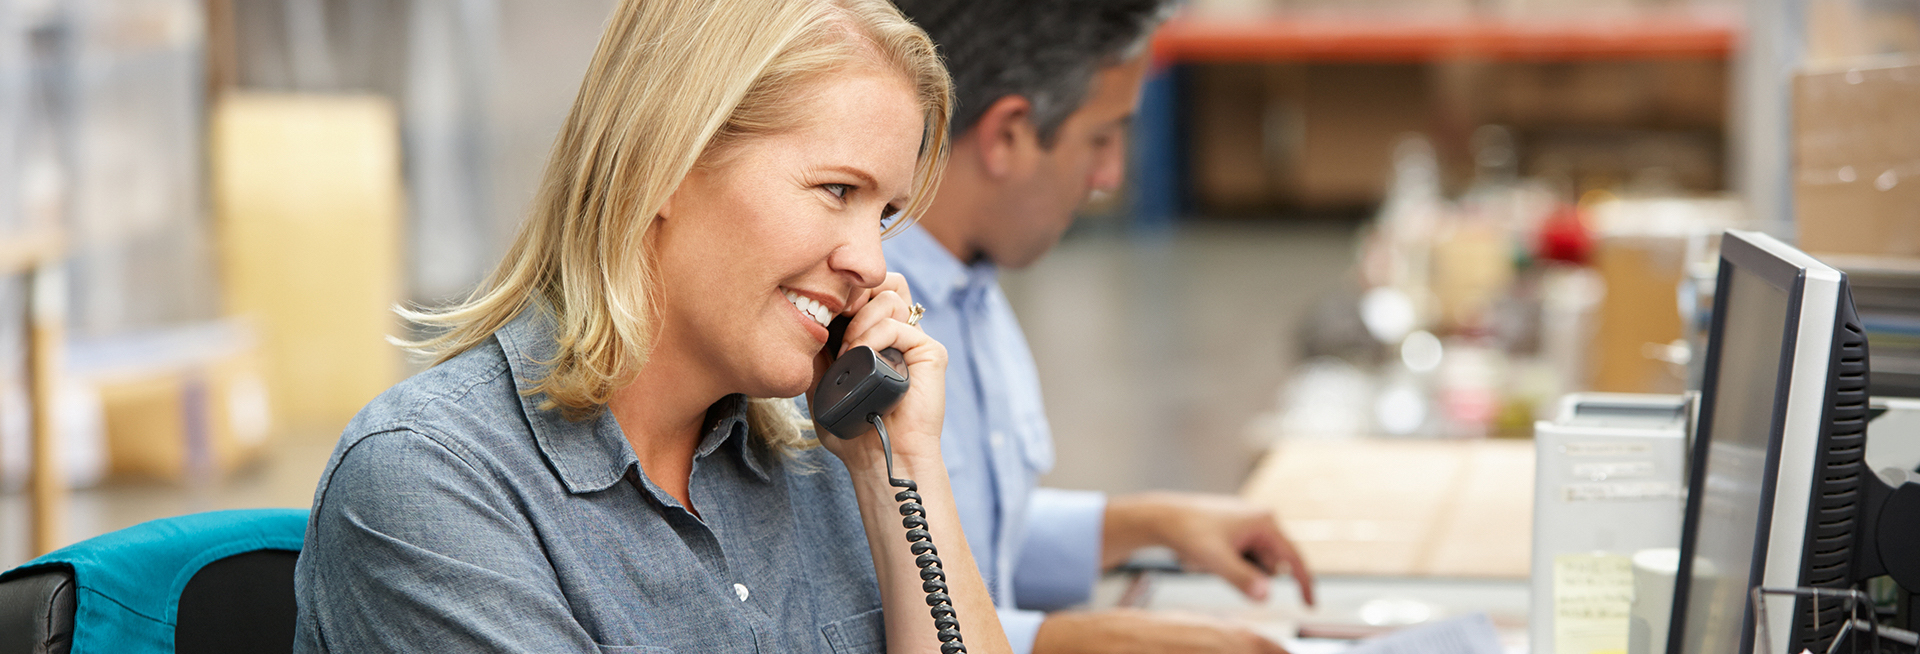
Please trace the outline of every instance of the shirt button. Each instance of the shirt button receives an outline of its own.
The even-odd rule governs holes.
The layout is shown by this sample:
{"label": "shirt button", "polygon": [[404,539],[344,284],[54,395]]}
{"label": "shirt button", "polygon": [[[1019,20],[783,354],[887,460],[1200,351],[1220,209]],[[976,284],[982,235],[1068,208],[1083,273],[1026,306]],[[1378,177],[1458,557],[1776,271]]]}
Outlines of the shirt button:
{"label": "shirt button", "polygon": [[748,588],[744,585],[736,582],[733,586],[734,591],[739,600],[743,602],[749,598],[750,593]]}
{"label": "shirt button", "polygon": [[1005,439],[1004,433],[998,430],[995,430],[990,433],[990,442],[994,448],[1001,448],[1005,447],[1004,443]]}

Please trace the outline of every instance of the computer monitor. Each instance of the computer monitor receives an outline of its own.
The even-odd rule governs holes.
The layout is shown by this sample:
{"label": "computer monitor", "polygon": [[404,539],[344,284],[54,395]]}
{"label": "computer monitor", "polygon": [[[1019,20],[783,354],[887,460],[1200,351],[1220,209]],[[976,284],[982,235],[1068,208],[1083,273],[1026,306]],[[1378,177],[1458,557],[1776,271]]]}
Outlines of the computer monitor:
{"label": "computer monitor", "polygon": [[1730,229],[1723,239],[1696,433],[1691,452],[1689,487],[1667,652],[1671,654],[1747,654],[1754,651],[1756,630],[1766,628],[1775,650],[1823,652],[1845,618],[1839,601],[1824,600],[1816,617],[1813,602],[1786,597],[1768,605],[1765,625],[1758,625],[1748,599],[1751,588],[1849,587],[1855,582],[1853,563],[1865,488],[1866,344],[1843,273],[1767,235]]}

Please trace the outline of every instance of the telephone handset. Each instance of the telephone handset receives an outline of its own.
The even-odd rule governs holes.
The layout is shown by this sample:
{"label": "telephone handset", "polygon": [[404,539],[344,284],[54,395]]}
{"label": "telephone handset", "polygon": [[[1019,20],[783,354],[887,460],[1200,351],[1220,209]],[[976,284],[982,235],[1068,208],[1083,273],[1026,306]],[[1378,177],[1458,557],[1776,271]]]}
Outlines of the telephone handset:
{"label": "telephone handset", "polygon": [[[848,440],[864,434],[870,424],[881,439],[890,485],[903,490],[894,496],[901,505],[902,523],[923,583],[922,587],[941,642],[941,654],[966,653],[937,550],[927,529],[926,515],[915,481],[894,477],[890,444],[882,415],[893,408],[909,389],[905,360],[900,351],[890,347],[877,352],[866,346],[858,346],[837,357],[827,368],[815,390],[811,404],[817,425],[837,437]],[[851,317],[842,315],[830,322],[826,352],[838,352]]]}
{"label": "telephone handset", "polygon": [[[815,420],[831,433],[844,439],[854,438],[866,432],[869,425],[868,416],[882,414],[891,409],[907,392],[909,384],[903,355],[897,349],[887,348],[878,353],[866,346],[858,346],[838,357],[828,368],[815,391],[812,402]],[[828,340],[825,346],[828,352],[838,352],[851,317],[839,316],[830,323]]]}

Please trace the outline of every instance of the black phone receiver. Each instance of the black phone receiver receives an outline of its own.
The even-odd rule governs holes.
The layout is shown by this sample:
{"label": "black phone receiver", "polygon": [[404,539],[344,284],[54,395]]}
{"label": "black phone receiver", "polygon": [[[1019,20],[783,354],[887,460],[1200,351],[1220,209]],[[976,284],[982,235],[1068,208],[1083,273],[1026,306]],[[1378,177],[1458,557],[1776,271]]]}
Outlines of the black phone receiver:
{"label": "black phone receiver", "polygon": [[[815,419],[827,431],[843,439],[851,439],[864,433],[871,427],[867,416],[887,413],[904,396],[909,387],[904,357],[897,349],[887,348],[877,353],[867,346],[858,346],[838,357],[828,368],[815,390],[813,401]],[[838,351],[851,318],[843,315],[830,322],[827,352]]]}

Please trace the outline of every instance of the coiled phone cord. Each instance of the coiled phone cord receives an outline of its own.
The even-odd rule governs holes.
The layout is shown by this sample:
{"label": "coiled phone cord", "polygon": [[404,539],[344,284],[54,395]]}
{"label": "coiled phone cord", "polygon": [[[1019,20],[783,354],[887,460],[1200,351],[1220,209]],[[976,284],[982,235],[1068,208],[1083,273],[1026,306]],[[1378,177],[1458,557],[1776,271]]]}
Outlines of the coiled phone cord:
{"label": "coiled phone cord", "polygon": [[894,477],[890,443],[884,423],[880,414],[868,414],[867,419],[875,428],[881,440],[890,486],[903,489],[893,497],[901,504],[902,525],[907,529],[906,538],[916,559],[930,611],[938,631],[942,654],[959,654],[967,651],[963,643],[956,614],[952,605],[944,572],[930,533],[927,529],[926,515],[915,481]]}

